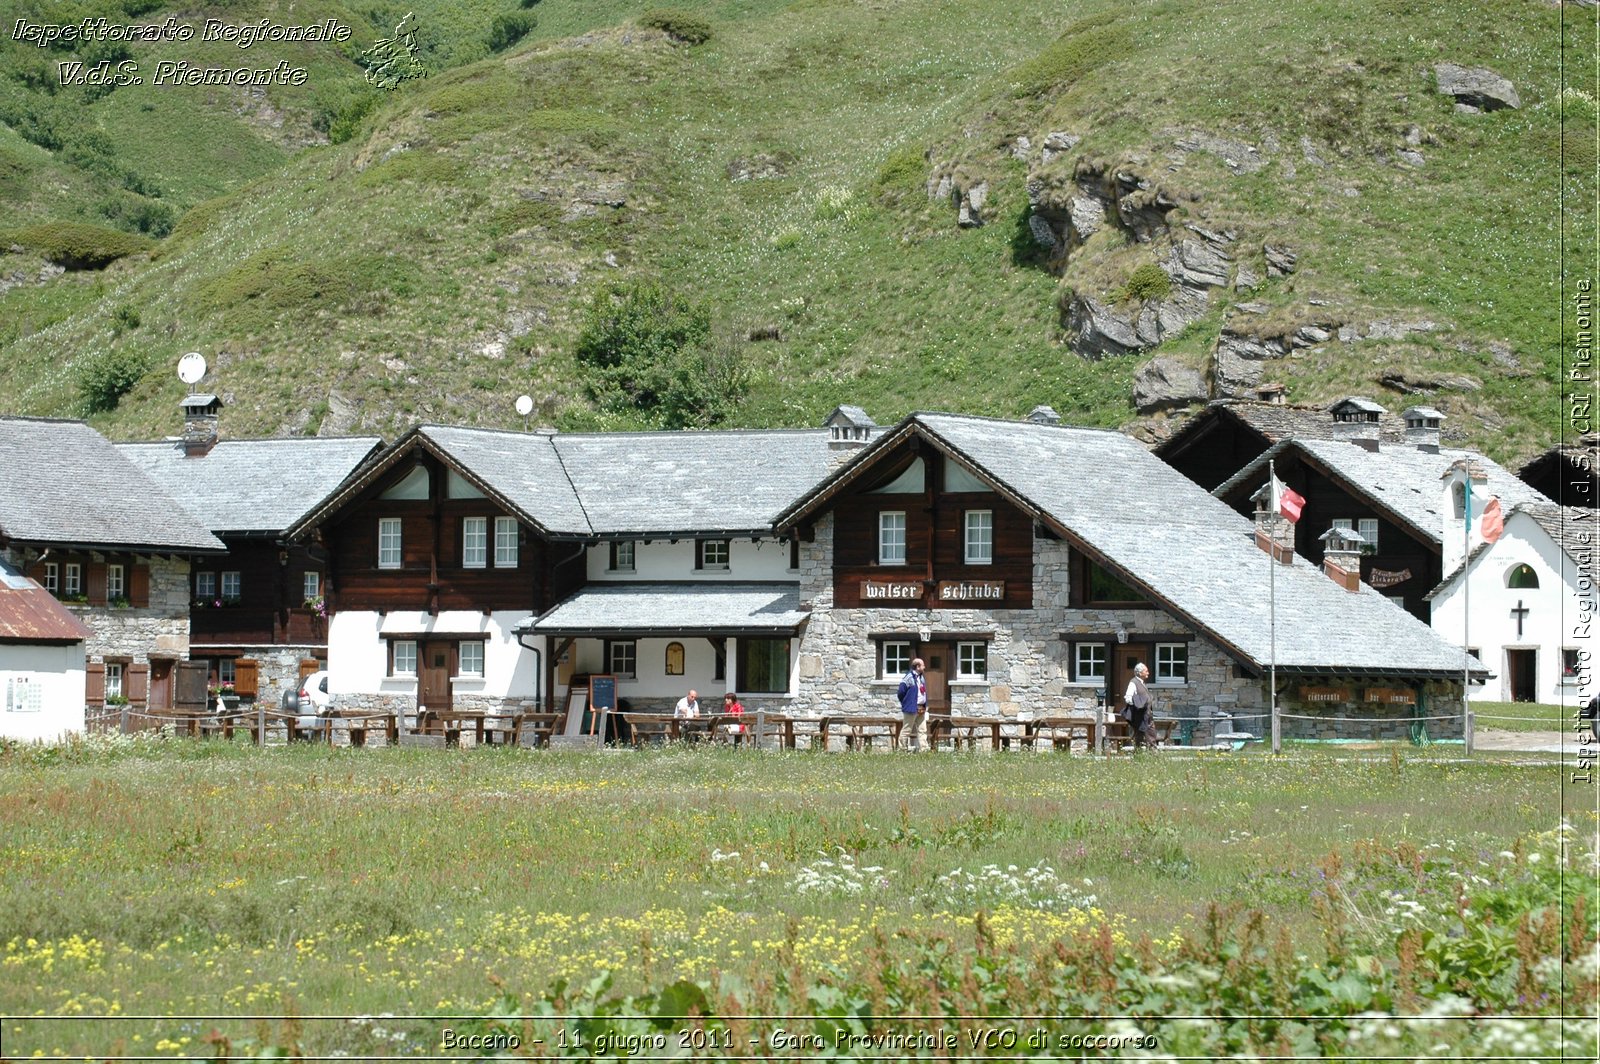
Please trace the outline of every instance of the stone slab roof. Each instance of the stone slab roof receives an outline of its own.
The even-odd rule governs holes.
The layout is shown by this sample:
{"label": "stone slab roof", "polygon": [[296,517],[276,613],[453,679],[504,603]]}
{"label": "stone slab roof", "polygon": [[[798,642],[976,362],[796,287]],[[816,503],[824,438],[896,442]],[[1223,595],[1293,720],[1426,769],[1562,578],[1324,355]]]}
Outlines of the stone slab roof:
{"label": "stone slab roof", "polygon": [[0,643],[28,643],[67,644],[87,641],[90,636],[89,630],[49,592],[4,560],[0,558]]}
{"label": "stone slab roof", "polygon": [[343,482],[382,443],[378,437],[302,438],[218,441],[204,456],[186,457],[180,441],[116,444],[118,450],[157,482],[213,533],[277,534],[284,531]]}
{"label": "stone slab roof", "polygon": [[530,629],[547,635],[632,636],[655,634],[732,635],[766,633],[776,636],[793,634],[809,615],[798,604],[798,588],[793,584],[769,583],[674,584],[670,583],[596,583],[585,587],[529,624]]}
{"label": "stone slab roof", "polygon": [[[938,414],[915,414],[907,421],[1032,510],[1076,538],[1178,614],[1257,667],[1264,669],[1274,658],[1280,670],[1320,674],[1352,673],[1397,676],[1453,676],[1462,672],[1463,652],[1369,586],[1346,592],[1304,558],[1276,565],[1255,545],[1253,523],[1161,461],[1133,439],[1115,432]],[[1272,584],[1276,589],[1276,624],[1271,623]]]}
{"label": "stone slab roof", "polygon": [[555,435],[552,440],[595,534],[696,533],[767,531],[774,517],[824,477],[829,467],[828,430],[818,429]]}
{"label": "stone slab roof", "polygon": [[[1306,439],[1335,439],[1338,428],[1327,408],[1293,404],[1283,404],[1241,399],[1213,400],[1202,410],[1182,424],[1174,434],[1153,449],[1159,454],[1169,454],[1179,449],[1185,440],[1219,417],[1231,416],[1252,428],[1273,443],[1292,437]],[[1405,426],[1402,418],[1386,412],[1380,415],[1378,424],[1381,440],[1399,442],[1405,440]]]}
{"label": "stone slab roof", "polygon": [[[1591,510],[1544,503],[1521,505],[1509,508],[1503,515],[1508,524],[1513,514],[1524,513],[1531,517],[1561,550],[1569,557],[1582,573],[1586,572],[1592,582],[1596,576],[1595,556],[1597,533],[1600,529]],[[1458,579],[1461,573],[1481,555],[1492,549],[1495,544],[1480,540],[1472,549],[1464,561],[1460,563],[1426,594],[1425,601],[1433,601]]]}
{"label": "stone slab roof", "polygon": [[549,534],[588,535],[590,528],[587,515],[552,444],[552,434],[426,425],[416,430],[471,478],[479,482]]}
{"label": "stone slab roof", "polygon": [[219,552],[225,546],[154,480],[110,442],[83,422],[0,416],[0,539],[37,544],[178,553]]}
{"label": "stone slab roof", "polygon": [[[1218,498],[1226,498],[1264,476],[1268,462],[1297,449],[1325,468],[1352,493],[1386,509],[1426,540],[1438,544],[1442,539],[1445,517],[1440,507],[1445,496],[1440,482],[1455,461],[1466,460],[1486,477],[1482,492],[1500,498],[1503,508],[1549,501],[1506,469],[1476,452],[1448,447],[1432,452],[1401,444],[1370,451],[1352,442],[1296,439],[1279,442],[1214,490]],[[1475,497],[1481,490],[1474,484]]]}

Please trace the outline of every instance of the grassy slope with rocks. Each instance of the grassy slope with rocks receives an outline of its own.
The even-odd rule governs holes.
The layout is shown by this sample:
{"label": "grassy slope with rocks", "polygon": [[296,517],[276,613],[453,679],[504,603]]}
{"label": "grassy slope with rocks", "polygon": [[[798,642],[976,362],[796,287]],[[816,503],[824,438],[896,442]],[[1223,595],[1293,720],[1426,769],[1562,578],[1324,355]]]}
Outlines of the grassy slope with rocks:
{"label": "grassy slope with rocks", "polygon": [[[1058,311],[1061,287],[1121,294],[1156,249],[1104,233],[1053,270],[1027,241],[1027,180],[1068,181],[1080,160],[1130,166],[1183,194],[1172,218],[1295,248],[1297,271],[1250,293],[1280,326],[1320,305],[1350,321],[1432,319],[1450,328],[1396,342],[1328,343],[1271,366],[1298,402],[1363,391],[1397,409],[1412,402],[1375,382],[1396,367],[1412,378],[1472,377],[1482,389],[1428,395],[1495,456],[1514,459],[1547,446],[1558,435],[1560,195],[1577,206],[1567,235],[1568,270],[1581,269],[1593,192],[1593,86],[1574,80],[1594,52],[1593,20],[1567,13],[1568,81],[1590,95],[1561,94],[1562,9],[1534,0],[1462,6],[1402,0],[1286,5],[1250,0],[1006,4],[981,16],[949,0],[673,3],[712,25],[712,39],[694,46],[636,23],[649,4],[543,0],[534,32],[506,53],[489,56],[483,34],[505,4],[416,5],[437,72],[383,97],[346,143],[256,151],[241,137],[236,161],[213,157],[229,137],[198,122],[251,123],[248,111],[197,108],[192,130],[147,142],[137,165],[183,209],[175,230],[153,249],[100,270],[52,277],[33,252],[0,254],[0,276],[25,282],[0,294],[0,340],[8,368],[0,404],[27,413],[73,413],[84,368],[118,350],[150,369],[98,426],[118,437],[172,432],[180,389],[170,365],[185,350],[209,353],[232,434],[399,428],[418,420],[510,425],[520,391],[540,399],[540,418],[569,428],[621,426],[639,419],[598,414],[585,399],[572,343],[593,291],[606,280],[655,277],[709,304],[718,331],[749,363],[751,387],[734,424],[816,424],[835,402],[858,402],[882,422],[921,407],[1014,416],[1047,401],[1072,422],[1115,425],[1131,419],[1130,383],[1148,354],[1086,362],[1067,348]],[[35,213],[80,220],[93,178],[60,171],[59,209],[6,166],[61,167],[60,159],[0,128],[0,196]],[[1522,109],[1461,116],[1433,88],[1433,63],[1491,66],[1517,85]],[[937,165],[989,181],[988,225],[959,230],[953,207],[926,192]],[[306,130],[361,88],[357,66],[337,55],[316,101],[268,100]],[[95,103],[132,144],[144,121],[177,121],[175,101],[126,87]],[[1227,319],[1221,302],[1158,351],[1202,367]],[[1255,146],[1267,165],[1236,175],[1213,153],[1172,149],[1196,133]],[[1069,130],[1083,141],[1045,168],[1011,157],[1015,138]],[[338,9],[365,34],[394,12],[352,3]],[[1409,126],[1421,132],[1422,167],[1394,162]],[[283,16],[274,3],[238,3],[225,17]],[[769,326],[781,340],[739,342],[750,329]],[[337,5],[299,4],[296,23]]]}

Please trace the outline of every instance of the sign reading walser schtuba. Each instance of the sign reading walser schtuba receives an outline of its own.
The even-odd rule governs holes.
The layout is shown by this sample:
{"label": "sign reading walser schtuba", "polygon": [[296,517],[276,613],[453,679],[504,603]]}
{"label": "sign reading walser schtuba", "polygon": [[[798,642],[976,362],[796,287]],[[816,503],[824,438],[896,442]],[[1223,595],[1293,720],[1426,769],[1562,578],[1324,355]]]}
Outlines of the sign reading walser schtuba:
{"label": "sign reading walser schtuba", "polygon": [[[1005,597],[1005,581],[939,581],[935,587],[933,599],[941,603],[1001,603]],[[860,584],[862,602],[919,601],[924,597],[924,584],[919,581],[864,580]]]}

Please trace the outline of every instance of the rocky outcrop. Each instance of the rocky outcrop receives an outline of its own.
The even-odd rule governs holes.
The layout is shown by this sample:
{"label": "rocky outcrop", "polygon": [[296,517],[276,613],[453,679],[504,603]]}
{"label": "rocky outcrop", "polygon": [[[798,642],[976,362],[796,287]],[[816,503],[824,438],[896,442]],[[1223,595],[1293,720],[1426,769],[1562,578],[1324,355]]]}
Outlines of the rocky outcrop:
{"label": "rocky outcrop", "polygon": [[1472,113],[1509,108],[1520,108],[1520,98],[1513,84],[1508,80],[1490,69],[1478,67],[1469,68],[1452,63],[1439,63],[1434,68],[1438,92],[1455,98],[1458,110]]}
{"label": "rocky outcrop", "polygon": [[1263,245],[1263,252],[1268,276],[1272,278],[1287,276],[1295,271],[1298,255],[1291,249],[1284,246],[1269,245]]}
{"label": "rocky outcrop", "polygon": [[1248,174],[1257,172],[1267,164],[1267,160],[1257,148],[1243,142],[1201,131],[1190,131],[1179,135],[1175,140],[1174,145],[1182,153],[1201,152],[1216,155],[1233,174]]}
{"label": "rocky outcrop", "polygon": [[1410,375],[1399,371],[1392,371],[1377,378],[1379,384],[1405,394],[1429,394],[1441,390],[1468,391],[1480,391],[1483,386],[1480,380],[1464,374],[1454,374],[1436,378]]}
{"label": "rocky outcrop", "polygon": [[1080,293],[1073,293],[1065,309],[1065,327],[1071,338],[1070,346],[1079,355],[1094,360],[1108,356],[1132,353],[1152,344],[1140,337],[1135,321],[1128,315],[1119,313],[1111,306],[1093,297]]}
{"label": "rocky outcrop", "polygon": [[948,200],[957,211],[957,224],[963,228],[974,228],[982,226],[987,219],[984,212],[988,199],[989,186],[987,181],[968,177],[959,171],[945,172],[937,169],[929,180],[928,189],[930,198]]}
{"label": "rocky outcrop", "polygon": [[1144,414],[1205,402],[1209,397],[1209,388],[1203,376],[1198,372],[1171,358],[1157,357],[1145,366],[1134,378],[1133,399],[1137,412]]}
{"label": "rocky outcrop", "polygon": [[1262,339],[1224,329],[1214,354],[1214,376],[1217,398],[1237,398],[1253,396],[1264,376],[1264,364],[1289,356],[1291,345],[1282,338]]}
{"label": "rocky outcrop", "polygon": [[1430,333],[1446,327],[1431,320],[1409,322],[1386,319],[1379,319],[1364,324],[1354,323],[1341,326],[1338,330],[1338,338],[1341,342],[1350,343],[1362,340],[1403,341],[1415,333]]}

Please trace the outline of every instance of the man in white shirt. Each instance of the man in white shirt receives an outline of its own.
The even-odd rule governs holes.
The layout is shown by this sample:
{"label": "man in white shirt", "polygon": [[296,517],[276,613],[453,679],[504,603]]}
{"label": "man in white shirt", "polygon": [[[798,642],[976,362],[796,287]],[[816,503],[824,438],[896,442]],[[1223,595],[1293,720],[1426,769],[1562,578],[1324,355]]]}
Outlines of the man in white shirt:
{"label": "man in white shirt", "polygon": [[697,691],[691,689],[684,698],[679,699],[674,708],[674,717],[680,719],[690,719],[700,717],[700,712]]}
{"label": "man in white shirt", "polygon": [[1152,700],[1147,685],[1149,668],[1141,662],[1136,664],[1134,673],[1125,693],[1124,716],[1128,723],[1136,749],[1154,745],[1154,732],[1152,714]]}

